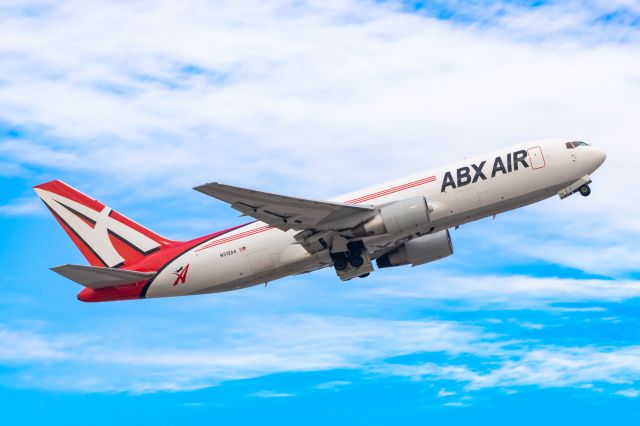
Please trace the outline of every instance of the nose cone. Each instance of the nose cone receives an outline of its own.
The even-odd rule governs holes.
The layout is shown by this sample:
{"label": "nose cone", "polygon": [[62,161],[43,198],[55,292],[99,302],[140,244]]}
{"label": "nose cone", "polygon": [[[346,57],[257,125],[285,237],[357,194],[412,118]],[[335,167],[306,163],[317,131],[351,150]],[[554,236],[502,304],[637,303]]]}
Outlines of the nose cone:
{"label": "nose cone", "polygon": [[591,151],[592,151],[591,155],[592,159],[591,160],[593,163],[593,170],[595,170],[601,166],[604,162],[606,159],[606,153],[600,149],[592,148]]}

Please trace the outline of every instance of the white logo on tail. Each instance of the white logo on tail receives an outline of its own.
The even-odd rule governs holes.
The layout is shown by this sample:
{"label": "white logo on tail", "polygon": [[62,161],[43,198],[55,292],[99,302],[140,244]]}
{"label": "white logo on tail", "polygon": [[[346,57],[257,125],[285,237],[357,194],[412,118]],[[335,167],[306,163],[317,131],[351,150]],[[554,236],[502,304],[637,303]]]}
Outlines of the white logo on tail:
{"label": "white logo on tail", "polygon": [[[40,197],[94,252],[109,268],[122,264],[125,260],[114,247],[109,238],[109,230],[140,251],[146,253],[159,247],[160,244],[138,231],[110,217],[111,208],[105,206],[100,212],[94,210],[58,194],[35,188]],[[96,223],[93,227],[80,218],[79,214]]]}

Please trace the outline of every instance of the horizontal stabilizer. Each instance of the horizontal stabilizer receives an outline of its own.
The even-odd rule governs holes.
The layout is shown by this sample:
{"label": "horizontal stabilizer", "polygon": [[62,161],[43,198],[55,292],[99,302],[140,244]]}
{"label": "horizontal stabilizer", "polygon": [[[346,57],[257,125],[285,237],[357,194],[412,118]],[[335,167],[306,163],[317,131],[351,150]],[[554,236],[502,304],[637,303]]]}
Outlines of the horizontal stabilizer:
{"label": "horizontal stabilizer", "polygon": [[53,271],[83,286],[93,289],[99,289],[109,287],[120,286],[134,283],[146,280],[154,276],[157,272],[141,272],[119,269],[67,264],[51,268]]}

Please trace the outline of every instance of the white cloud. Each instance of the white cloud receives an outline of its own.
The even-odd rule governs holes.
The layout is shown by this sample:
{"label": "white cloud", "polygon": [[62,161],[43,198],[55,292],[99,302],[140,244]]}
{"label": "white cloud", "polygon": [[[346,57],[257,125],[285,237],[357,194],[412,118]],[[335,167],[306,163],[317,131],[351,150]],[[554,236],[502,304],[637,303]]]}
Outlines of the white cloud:
{"label": "white cloud", "polygon": [[[144,341],[138,333],[129,339],[121,333],[106,331],[93,333],[94,337],[81,340],[68,335],[47,335],[26,331],[6,331],[8,338],[0,341],[0,353],[4,363],[14,366],[21,372],[13,385],[41,388],[90,392],[111,391],[146,392],[196,389],[214,385],[222,381],[255,377],[282,372],[304,372],[348,368],[361,368],[368,363],[391,356],[397,356],[420,352],[444,352],[457,355],[464,352],[489,353],[494,350],[491,335],[476,327],[445,321],[391,321],[342,317],[329,318],[311,315],[237,320],[235,326],[224,330],[224,334],[212,342],[200,341],[197,348],[187,342],[177,347],[165,342]],[[56,369],[49,368],[52,362],[56,363]]]}
{"label": "white cloud", "polygon": [[448,402],[444,404],[444,406],[453,407],[464,407],[468,406],[468,405],[462,402],[458,401],[454,402]]}
{"label": "white cloud", "polygon": [[636,389],[631,388],[629,389],[624,389],[614,392],[614,394],[630,398],[636,398],[640,395],[640,391]]}
{"label": "white cloud", "polygon": [[561,387],[585,383],[598,382],[615,384],[620,383],[631,383],[640,380],[640,347],[632,346],[620,348],[599,348],[585,347],[581,348],[559,347],[535,349],[527,352],[518,359],[506,361],[503,365],[487,374],[476,374],[468,384],[467,389],[480,389],[489,387],[504,386],[508,387],[534,385],[544,387]]}
{"label": "white cloud", "polygon": [[[640,14],[634,1],[565,2],[530,10],[502,4],[496,9],[453,3],[464,14],[483,17],[481,24],[451,23],[403,12],[394,4],[347,2],[181,2],[144,0],[131,2],[5,1],[0,7],[0,102],[2,126],[20,128],[26,136],[0,140],[0,174],[24,176],[29,169],[70,176],[83,191],[131,197],[146,207],[146,199],[188,194],[193,185],[214,179],[266,189],[322,197],[527,139],[573,134],[606,149],[609,161],[595,174],[592,198],[552,201],[527,210],[509,225],[529,231],[528,246],[488,229],[487,240],[518,256],[540,259],[598,273],[623,273],[636,268],[639,259],[636,241],[640,233],[640,211],[634,186],[640,146],[632,141],[640,132],[640,95],[638,29],[623,25],[594,24],[594,19],[620,6]],[[11,385],[65,390],[143,392],[196,389],[223,381],[288,371],[360,368],[369,372],[454,380],[473,389],[506,386],[572,386],[587,382],[626,383],[638,380],[638,348],[570,348],[539,346],[509,351],[506,340],[477,327],[446,321],[397,321],[308,315],[258,319],[221,331],[220,340],[198,340],[199,344],[147,341],[106,331],[94,335],[48,334],[32,330],[0,329],[0,360],[15,372]],[[472,277],[414,272],[413,280],[385,275],[388,285],[359,289],[360,297],[442,303],[462,301],[462,307],[599,312],[605,308],[555,306],[579,302],[617,302],[640,296],[640,285],[635,281],[536,279],[524,277]],[[499,360],[489,372],[449,363],[387,366],[382,360],[407,354],[434,352]],[[18,200],[1,208],[5,214],[30,211],[31,203]]]}
{"label": "white cloud", "polygon": [[[411,379],[457,382],[461,388],[442,387],[436,395],[440,397],[454,396],[462,390],[475,391],[492,388],[516,389],[523,386],[552,387],[576,387],[595,384],[628,385],[640,382],[640,346],[611,347],[605,346],[567,347],[520,340],[495,334],[479,327],[457,322],[433,320],[396,321],[347,317],[326,317],[314,315],[287,315],[275,317],[236,318],[235,324],[208,340],[201,337],[194,342],[190,337],[191,331],[182,329],[184,340],[168,338],[156,340],[143,337],[155,335],[140,329],[130,335],[123,334],[118,327],[107,329],[92,328],[91,337],[63,334],[50,334],[22,327],[14,330],[4,327],[0,334],[0,362],[10,368],[3,378],[5,385],[21,387],[82,392],[121,392],[142,393],[164,391],[188,391],[216,385],[225,381],[261,377],[269,374],[322,371],[340,369],[355,369],[374,376],[397,376]],[[420,355],[429,358],[429,354],[446,355],[440,361],[404,364],[399,360],[406,355]],[[320,383],[316,389],[334,389],[351,383],[345,381]]]}
{"label": "white cloud", "polygon": [[[602,211],[588,211],[594,204],[589,200],[585,200],[581,197],[568,204],[564,201],[550,200],[518,214],[512,214],[501,218],[495,223],[486,222],[463,228],[464,234],[454,234],[454,242],[457,237],[480,241],[485,250],[498,251],[506,261],[517,262],[527,259],[539,260],[600,275],[623,277],[632,271],[636,272],[640,270],[640,252],[636,243],[638,229],[634,218],[622,219],[603,225],[602,218],[609,214]],[[526,233],[512,231],[515,229],[528,229]],[[576,207],[583,208],[587,212],[577,213]]]}
{"label": "white cloud", "polygon": [[[407,275],[403,273],[380,275],[372,278],[378,285],[358,289],[352,296],[358,298],[396,298],[405,300],[409,303],[418,301],[423,304],[428,301],[442,305],[452,304],[460,309],[534,309],[573,312],[601,312],[606,310],[600,306],[564,306],[577,303],[621,302],[626,300],[640,297],[640,282],[633,280],[613,280],[530,277],[518,275],[490,276],[466,276],[446,271],[427,271],[411,270],[411,279],[407,281]],[[539,330],[544,325],[522,321],[519,325]]]}
{"label": "white cloud", "polygon": [[[297,177],[297,185],[340,192],[332,176],[339,172],[357,185],[378,176],[371,166],[386,165],[390,176],[424,166],[414,162],[415,149],[425,152],[425,166],[535,136],[592,131],[599,128],[613,129],[629,117],[618,103],[601,104],[614,92],[625,91],[628,107],[638,89],[633,78],[635,59],[631,48],[585,46],[568,36],[538,45],[503,37],[549,30],[549,22],[592,34],[596,31],[588,21],[594,12],[571,6],[527,9],[504,6],[503,20],[490,27],[463,26],[398,11],[393,4],[352,2],[252,3],[223,2],[212,5],[196,0],[189,2],[134,2],[50,3],[43,13],[16,17],[14,8],[3,11],[9,23],[3,26],[0,41],[4,81],[0,94],[6,120],[19,126],[39,125],[54,137],[26,148],[11,146],[3,151],[18,162],[96,173],[114,178],[121,184],[160,175],[168,182],[165,191],[175,191],[213,177],[262,185],[257,176]],[[251,173],[238,175],[236,164],[250,164]],[[353,169],[353,154],[369,166]],[[541,14],[555,19],[528,19],[522,26],[516,22]],[[590,121],[591,115],[605,113],[609,119]],[[281,158],[275,171],[271,155]],[[548,128],[542,134],[538,126],[542,121]],[[570,99],[571,108],[556,99]]]}
{"label": "white cloud", "polygon": [[351,384],[351,382],[347,381],[338,380],[336,381],[332,381],[321,383],[316,386],[315,385],[315,389],[324,390],[333,390],[337,389],[341,387],[347,386]]}
{"label": "white cloud", "polygon": [[[640,129],[635,112],[640,109],[638,28],[621,22],[602,22],[598,19],[615,11],[638,15],[637,4],[622,1],[560,2],[529,9],[505,2],[490,4],[443,1],[439,4],[471,19],[465,23],[441,20],[402,11],[404,6],[394,2],[263,2],[145,1],[130,2],[10,2],[0,7],[0,106],[3,126],[20,128],[26,136],[0,141],[0,174],[24,174],[28,168],[44,169],[51,177],[62,175],[86,192],[129,197],[149,209],[148,199],[180,196],[209,207],[211,202],[190,192],[194,185],[213,180],[321,198],[516,142],[540,137],[574,135],[592,142],[609,152],[608,162],[596,174],[590,200],[572,200],[530,209],[518,216],[530,231],[527,245],[488,231],[489,241],[502,242],[507,251],[600,274],[619,274],[637,269],[640,254],[635,244],[640,234],[640,211],[634,186],[624,185],[625,196],[620,196],[621,182],[633,182],[640,145],[631,142]],[[158,209],[157,216],[171,214],[170,210]]]}
{"label": "white cloud", "polygon": [[505,350],[495,354],[501,359],[488,371],[479,371],[482,366],[474,368],[467,365],[442,365],[431,363],[412,365],[387,364],[376,367],[379,373],[411,378],[415,380],[443,380],[460,382],[466,391],[476,391],[489,388],[502,388],[513,389],[514,387],[533,386],[544,388],[590,385],[594,382],[604,383],[614,385],[634,383],[640,381],[640,347],[632,346],[619,348],[599,347],[578,347],[545,346],[520,349]]}
{"label": "white cloud", "polygon": [[78,336],[64,336],[55,339],[51,339],[46,336],[34,331],[15,331],[4,327],[0,327],[0,362],[7,364],[16,364],[43,361],[59,361],[67,359],[67,349],[69,346],[80,345],[86,341]]}
{"label": "white cloud", "polygon": [[260,398],[284,398],[296,396],[295,394],[289,393],[278,392],[270,391],[261,391],[251,394],[251,396],[254,396]]}
{"label": "white cloud", "polygon": [[0,205],[0,215],[9,216],[21,216],[40,215],[47,211],[45,210],[37,198],[31,197],[33,198],[22,198],[13,200],[8,204]]}
{"label": "white cloud", "polygon": [[521,323],[516,323],[521,327],[533,330],[541,330],[545,328],[544,324],[535,323],[529,322],[519,322]]}
{"label": "white cloud", "polygon": [[444,388],[442,388],[438,391],[437,396],[440,397],[447,397],[457,395],[457,392],[453,391],[448,391]]}

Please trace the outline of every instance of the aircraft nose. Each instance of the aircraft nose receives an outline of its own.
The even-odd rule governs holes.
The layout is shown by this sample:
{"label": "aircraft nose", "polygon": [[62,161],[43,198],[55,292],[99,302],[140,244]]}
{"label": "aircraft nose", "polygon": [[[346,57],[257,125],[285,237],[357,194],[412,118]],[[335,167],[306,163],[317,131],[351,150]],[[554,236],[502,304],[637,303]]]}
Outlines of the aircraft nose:
{"label": "aircraft nose", "polygon": [[593,157],[594,165],[594,169],[598,168],[603,164],[606,159],[606,153],[602,150],[594,148],[592,149],[593,153],[592,155]]}

